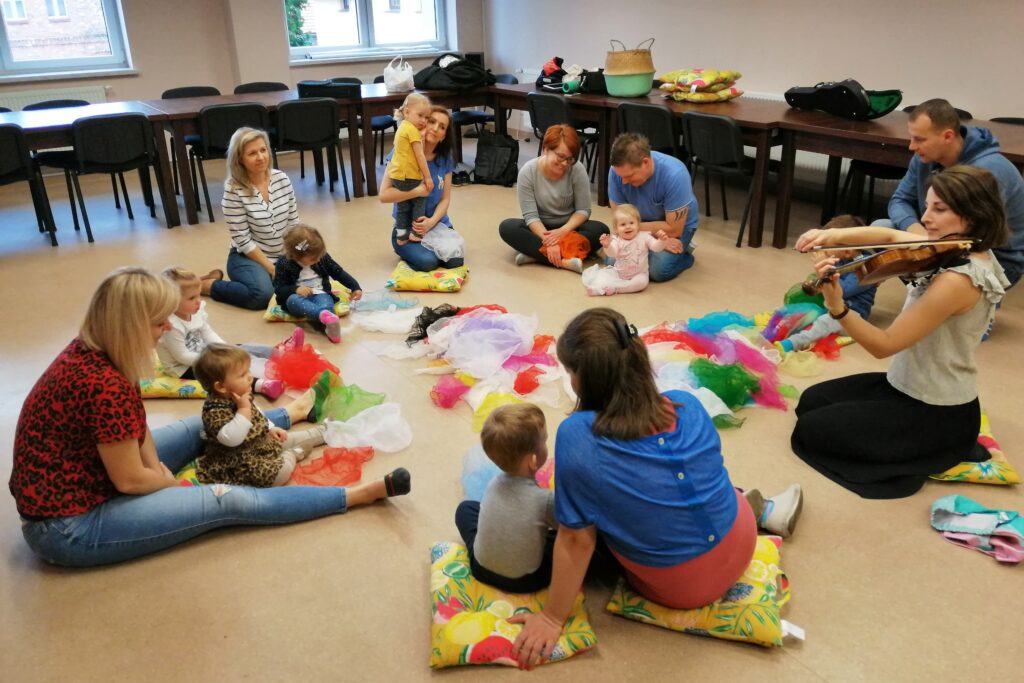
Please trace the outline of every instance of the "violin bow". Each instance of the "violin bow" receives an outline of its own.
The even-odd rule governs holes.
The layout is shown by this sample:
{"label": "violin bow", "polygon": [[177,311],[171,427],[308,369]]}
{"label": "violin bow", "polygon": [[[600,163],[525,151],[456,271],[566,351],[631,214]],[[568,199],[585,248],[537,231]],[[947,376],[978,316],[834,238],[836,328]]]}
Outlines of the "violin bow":
{"label": "violin bow", "polygon": [[963,248],[969,248],[978,240],[968,239],[942,239],[938,240],[918,240],[883,244],[849,245],[817,246],[812,247],[810,251],[827,253],[833,251],[844,251],[864,249],[887,249],[910,248],[922,246],[949,245],[957,245]]}

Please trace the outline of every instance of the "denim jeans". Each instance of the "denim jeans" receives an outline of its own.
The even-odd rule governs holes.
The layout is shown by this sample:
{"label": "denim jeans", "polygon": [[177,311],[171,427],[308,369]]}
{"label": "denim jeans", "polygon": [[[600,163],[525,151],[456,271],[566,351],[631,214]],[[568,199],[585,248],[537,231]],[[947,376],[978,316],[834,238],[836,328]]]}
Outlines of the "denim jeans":
{"label": "denim jeans", "polygon": [[[425,215],[426,207],[426,197],[417,197],[396,203],[395,222],[395,230],[401,239],[408,239],[411,230],[412,222],[416,219]],[[419,179],[392,180],[392,184],[395,189],[405,192],[416,189],[424,181]]]}
{"label": "denim jeans", "polygon": [[305,297],[297,294],[293,294],[288,297],[285,307],[292,315],[304,317],[313,322],[319,322],[320,312],[326,310],[334,313],[335,303],[332,294],[320,293],[309,297]]}
{"label": "denim jeans", "polygon": [[271,276],[260,264],[232,248],[229,252],[227,263],[227,274],[230,279],[214,281],[211,286],[211,295],[214,300],[247,309],[258,310],[265,309],[274,292]]}
{"label": "denim jeans", "polygon": [[[302,521],[347,511],[346,489],[331,487],[290,486],[266,489],[234,486],[193,486],[168,488],[145,495],[119,495],[80,515],[36,521],[22,520],[22,532],[30,548],[46,562],[69,567],[85,567],[115,563],[154,553],[181,543],[216,528],[237,525],[276,525]],[[152,431],[159,458],[173,473],[202,453],[203,447],[201,418],[192,417]],[[283,408],[267,411],[268,420],[287,429],[291,423]]]}
{"label": "denim jeans", "polygon": [[[443,261],[439,259],[435,253],[419,242],[408,242],[402,245],[398,245],[398,240],[394,230],[391,234],[391,242],[394,252],[415,271],[426,272],[441,268],[456,268],[464,265],[464,258],[458,257]],[[451,227],[439,222],[434,229],[452,229]]]}

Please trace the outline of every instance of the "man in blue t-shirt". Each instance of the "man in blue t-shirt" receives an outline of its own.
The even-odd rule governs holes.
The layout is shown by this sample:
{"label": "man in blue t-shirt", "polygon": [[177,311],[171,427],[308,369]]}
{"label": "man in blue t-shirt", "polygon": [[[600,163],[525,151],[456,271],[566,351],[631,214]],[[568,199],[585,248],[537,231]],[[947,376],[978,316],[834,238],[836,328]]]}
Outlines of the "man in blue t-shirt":
{"label": "man in blue t-shirt", "polygon": [[613,211],[619,204],[632,204],[639,210],[642,230],[653,232],[663,230],[667,236],[680,239],[683,247],[668,247],[662,252],[652,252],[649,256],[650,281],[668,281],[694,264],[692,239],[698,225],[699,211],[690,176],[684,164],[674,157],[658,152],[652,152],[647,138],[633,133],[622,133],[614,140],[611,150],[611,166],[608,183],[609,204]]}

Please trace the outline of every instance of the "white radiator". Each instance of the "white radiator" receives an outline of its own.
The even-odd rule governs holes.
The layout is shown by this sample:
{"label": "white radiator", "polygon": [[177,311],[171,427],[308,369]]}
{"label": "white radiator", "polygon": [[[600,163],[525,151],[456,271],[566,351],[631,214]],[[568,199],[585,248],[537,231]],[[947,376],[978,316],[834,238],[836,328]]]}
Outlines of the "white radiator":
{"label": "white radiator", "polygon": [[62,99],[71,99],[84,100],[91,103],[99,103],[106,102],[110,86],[90,85],[92,86],[76,86],[39,89],[0,91],[0,105],[16,111],[22,109],[26,106],[37,102]]}

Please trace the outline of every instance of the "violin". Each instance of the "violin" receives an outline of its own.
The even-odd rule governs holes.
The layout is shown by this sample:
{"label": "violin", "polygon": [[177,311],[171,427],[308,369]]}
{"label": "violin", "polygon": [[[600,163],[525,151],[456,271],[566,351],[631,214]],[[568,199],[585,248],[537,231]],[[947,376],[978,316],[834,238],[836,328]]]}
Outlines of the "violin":
{"label": "violin", "polygon": [[942,239],[874,245],[840,245],[825,247],[813,247],[812,251],[826,252],[871,249],[879,250],[856,258],[830,269],[823,277],[803,285],[803,291],[811,296],[834,275],[854,271],[859,282],[866,285],[875,284],[892,277],[909,277],[939,269],[967,256],[973,243],[971,239]]}

